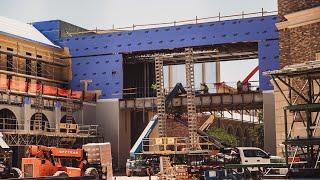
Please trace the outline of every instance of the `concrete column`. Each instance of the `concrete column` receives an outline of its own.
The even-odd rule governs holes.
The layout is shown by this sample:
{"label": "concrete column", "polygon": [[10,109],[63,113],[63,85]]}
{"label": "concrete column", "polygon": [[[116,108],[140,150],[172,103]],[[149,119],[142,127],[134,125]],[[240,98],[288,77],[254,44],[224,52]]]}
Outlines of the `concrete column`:
{"label": "concrete column", "polygon": [[131,120],[130,111],[128,110],[120,110],[119,129],[119,150],[120,148],[119,155],[119,168],[123,169],[124,168],[125,168],[126,161],[129,157],[129,153],[131,148]]}
{"label": "concrete column", "polygon": [[216,75],[216,83],[222,82],[221,81],[220,67],[220,62],[216,62],[216,73],[215,71]]}
{"label": "concrete column", "polygon": [[30,122],[32,114],[31,107],[31,99],[28,97],[24,97],[24,104],[22,108],[21,115],[21,120],[25,121],[24,122],[24,130],[26,131],[30,131],[30,124],[31,124]]}
{"label": "concrete column", "polygon": [[275,101],[274,92],[272,91],[264,91],[263,94],[263,105],[264,131],[264,149],[268,152],[274,155],[277,153],[276,150],[277,145],[276,142],[276,127],[275,108]]}
{"label": "concrete column", "polygon": [[203,62],[201,67],[202,71],[202,83],[207,83],[206,80],[206,64],[204,63]]}
{"label": "concrete column", "polygon": [[61,108],[61,104],[58,100],[56,104],[55,103],[55,108],[54,112],[55,122],[56,132],[60,132],[60,121],[62,117]]}
{"label": "concrete column", "polygon": [[173,69],[172,65],[169,65],[168,68],[168,84],[169,88],[173,88],[174,84],[173,86]]}

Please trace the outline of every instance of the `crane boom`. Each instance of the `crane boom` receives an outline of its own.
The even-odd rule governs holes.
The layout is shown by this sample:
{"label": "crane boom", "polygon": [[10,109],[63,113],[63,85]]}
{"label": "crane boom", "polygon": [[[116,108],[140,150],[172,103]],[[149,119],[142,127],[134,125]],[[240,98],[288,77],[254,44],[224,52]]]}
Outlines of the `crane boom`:
{"label": "crane boom", "polygon": [[242,84],[244,84],[248,83],[248,82],[259,69],[259,66],[256,66],[247,76],[242,82]]}

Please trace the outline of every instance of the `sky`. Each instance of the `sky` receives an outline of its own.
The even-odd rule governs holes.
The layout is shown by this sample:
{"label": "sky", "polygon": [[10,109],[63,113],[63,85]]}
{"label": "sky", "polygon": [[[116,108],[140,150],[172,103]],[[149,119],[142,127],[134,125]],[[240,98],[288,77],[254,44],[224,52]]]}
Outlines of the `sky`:
{"label": "sky", "polygon": [[157,0],[159,1],[151,0],[1,0],[0,15],[22,21],[23,22],[33,22],[38,21],[59,19],[67,21],[80,26],[92,29],[97,27],[106,29],[111,28],[113,24],[117,27],[122,26],[126,26],[134,24],[140,24],[170,21],[188,19],[192,19],[196,16],[201,17],[208,17],[218,15],[219,11],[223,15],[227,15],[245,12],[252,12],[259,11],[263,8],[268,11],[277,10],[277,0]]}
{"label": "sky", "polygon": [[[243,12],[254,12],[261,11],[262,8],[267,11],[272,11],[277,10],[277,0],[157,0],[159,1],[151,0],[1,0],[0,12],[0,16],[4,16],[8,18],[15,19],[27,23],[40,21],[60,19],[88,29],[109,29],[113,27],[125,27],[134,24],[141,24],[165,22],[169,22],[190,19],[205,17],[215,16],[219,14],[225,15],[237,14]],[[243,62],[245,61],[239,61],[235,62],[221,63],[221,72],[222,81],[228,82],[242,79],[257,65],[257,61]],[[253,80],[257,80],[258,76],[256,75]]]}

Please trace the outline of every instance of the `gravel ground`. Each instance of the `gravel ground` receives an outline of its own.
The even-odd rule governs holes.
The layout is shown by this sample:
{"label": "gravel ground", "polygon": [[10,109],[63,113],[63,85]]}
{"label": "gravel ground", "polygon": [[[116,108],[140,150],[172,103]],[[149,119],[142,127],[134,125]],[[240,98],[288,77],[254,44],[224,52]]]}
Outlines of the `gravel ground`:
{"label": "gravel ground", "polygon": [[[131,177],[123,176],[114,176],[114,178],[112,179],[117,180],[149,180],[149,177],[143,177],[135,176]],[[158,177],[154,176],[150,178],[153,180],[156,180],[157,178]]]}

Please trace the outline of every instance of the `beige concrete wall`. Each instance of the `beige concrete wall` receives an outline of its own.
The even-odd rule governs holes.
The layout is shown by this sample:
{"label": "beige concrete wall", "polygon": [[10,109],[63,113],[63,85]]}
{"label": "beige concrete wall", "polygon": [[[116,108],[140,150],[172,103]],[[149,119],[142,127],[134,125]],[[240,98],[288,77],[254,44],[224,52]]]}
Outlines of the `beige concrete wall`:
{"label": "beige concrete wall", "polygon": [[276,132],[275,123],[276,125],[275,118],[275,100],[273,91],[264,91],[263,94],[263,105],[264,131],[264,149],[268,152],[272,154],[276,154]]}
{"label": "beige concrete wall", "polygon": [[[280,91],[275,85],[274,91],[275,109],[275,119],[276,139],[276,154],[282,156],[283,156],[283,146],[281,145],[285,139],[285,129],[284,116],[283,107],[287,106],[288,105]],[[288,90],[283,84],[278,81],[277,81],[286,96],[288,95]],[[290,122],[292,122],[291,116],[288,120]]]}
{"label": "beige concrete wall", "polygon": [[97,121],[98,123],[101,127],[101,132],[104,138],[105,143],[106,142],[110,142],[111,143],[112,153],[113,163],[117,168],[119,164],[119,162],[118,155],[120,150],[119,149],[119,117],[120,119],[119,101],[116,99],[109,99],[107,100],[98,100],[97,104],[96,115]]}
{"label": "beige concrete wall", "polygon": [[93,125],[98,124],[96,116],[96,104],[94,103],[88,103],[84,102],[81,110],[78,112],[74,114],[75,119],[79,120],[78,121],[78,123],[82,124]]}

